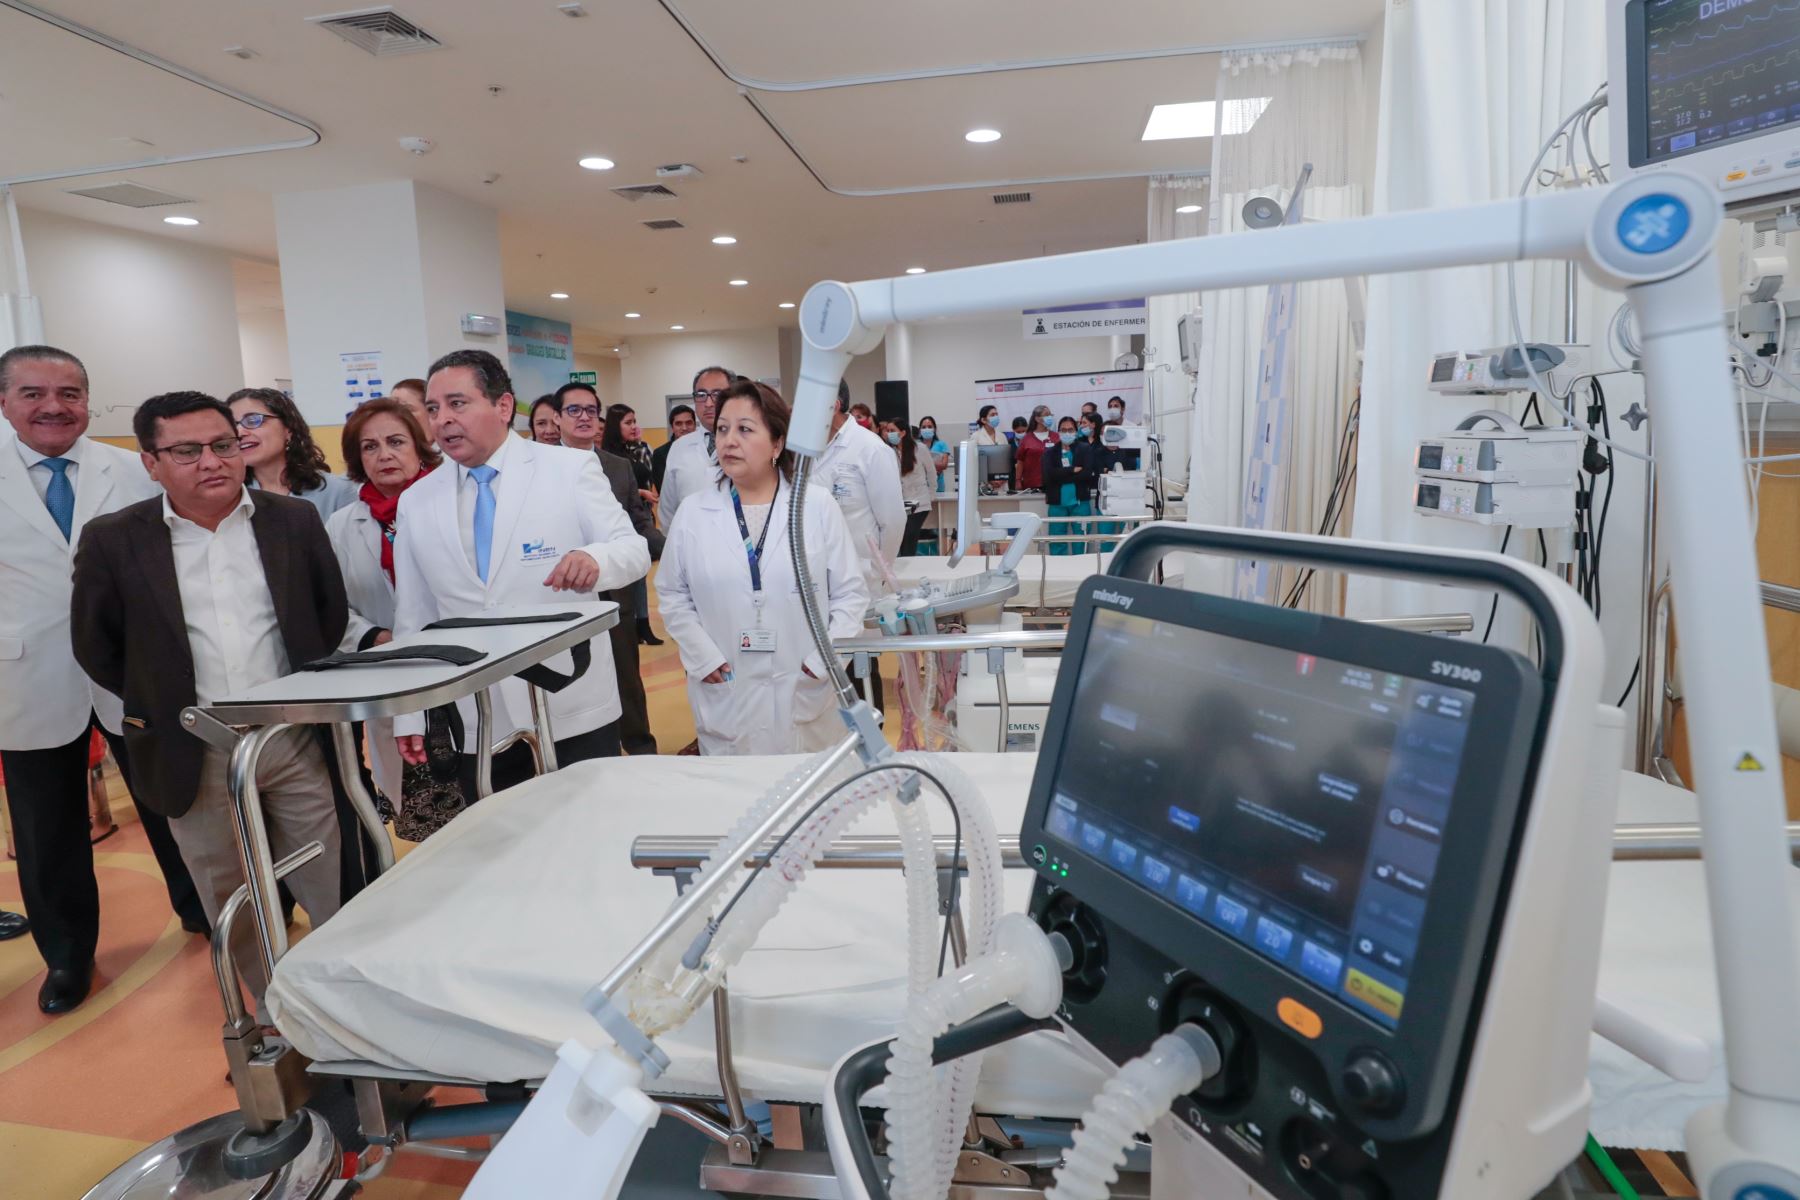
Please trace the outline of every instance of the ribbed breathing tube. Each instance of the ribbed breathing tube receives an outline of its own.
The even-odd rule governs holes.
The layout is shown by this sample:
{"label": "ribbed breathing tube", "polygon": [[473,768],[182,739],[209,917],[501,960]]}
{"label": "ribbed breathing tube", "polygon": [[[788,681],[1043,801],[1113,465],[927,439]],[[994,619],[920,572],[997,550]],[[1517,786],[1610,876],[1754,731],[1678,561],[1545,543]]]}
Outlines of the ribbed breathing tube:
{"label": "ribbed breathing tube", "polygon": [[1176,1098],[1195,1090],[1221,1069],[1222,1061],[1216,1041],[1200,1027],[1188,1023],[1159,1038],[1146,1053],[1123,1066],[1106,1084],[1074,1135],[1072,1150],[1055,1173],[1053,1186],[1045,1192],[1045,1200],[1106,1200],[1133,1141],[1170,1110]]}

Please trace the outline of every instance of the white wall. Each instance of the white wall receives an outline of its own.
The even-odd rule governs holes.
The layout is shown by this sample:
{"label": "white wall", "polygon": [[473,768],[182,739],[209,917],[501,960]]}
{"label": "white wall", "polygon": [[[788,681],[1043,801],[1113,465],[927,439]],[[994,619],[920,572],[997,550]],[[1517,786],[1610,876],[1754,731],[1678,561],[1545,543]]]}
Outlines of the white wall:
{"label": "white wall", "polygon": [[194,389],[222,397],[245,384],[230,253],[185,243],[180,237],[141,233],[25,209],[20,215],[32,291],[41,299],[46,340],[79,356],[89,370],[93,411],[92,434],[123,437],[130,433],[131,406],[164,391]]}
{"label": "white wall", "polygon": [[770,327],[764,329],[635,337],[630,340],[630,352],[621,365],[622,401],[635,408],[641,425],[660,427],[666,424],[664,396],[689,393],[697,370],[716,364],[756,379],[779,377],[782,369],[777,328]]}
{"label": "white wall", "polygon": [[[936,416],[941,430],[951,430],[974,421],[980,408],[973,385],[977,379],[1074,373],[1112,369],[1111,339],[1104,337],[1025,341],[1018,316],[952,322],[922,322],[911,325],[913,374],[909,395],[911,417],[915,424],[922,415]],[[880,348],[867,358],[880,359]]]}
{"label": "white wall", "polygon": [[487,350],[507,361],[506,337],[465,335],[461,329],[461,317],[472,312],[504,319],[505,307],[497,211],[427,185],[415,184],[413,188],[423,286],[427,361],[405,374],[423,376],[431,361],[454,350],[468,348]]}
{"label": "white wall", "polygon": [[292,380],[285,313],[280,309],[258,309],[239,313],[237,317],[245,387],[277,387],[276,380]]}

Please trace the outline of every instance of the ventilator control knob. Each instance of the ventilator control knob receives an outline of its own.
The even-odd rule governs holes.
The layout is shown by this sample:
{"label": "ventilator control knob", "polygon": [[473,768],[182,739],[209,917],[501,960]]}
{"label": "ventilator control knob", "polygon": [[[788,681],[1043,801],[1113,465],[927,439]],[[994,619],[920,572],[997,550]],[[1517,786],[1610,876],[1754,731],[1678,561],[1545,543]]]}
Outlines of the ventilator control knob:
{"label": "ventilator control knob", "polygon": [[1390,1115],[1399,1109],[1404,1099],[1404,1086],[1397,1068],[1380,1053],[1365,1049],[1353,1055],[1346,1067],[1342,1079],[1344,1091],[1356,1107],[1368,1114],[1379,1116]]}

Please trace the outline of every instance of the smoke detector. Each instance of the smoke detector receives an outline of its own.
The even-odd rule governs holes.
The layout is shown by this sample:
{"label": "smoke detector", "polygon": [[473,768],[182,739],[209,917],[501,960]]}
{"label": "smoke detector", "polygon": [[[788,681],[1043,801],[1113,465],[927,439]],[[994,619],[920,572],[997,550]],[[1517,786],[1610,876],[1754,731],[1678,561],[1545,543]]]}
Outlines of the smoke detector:
{"label": "smoke detector", "polygon": [[430,153],[435,147],[435,143],[431,139],[417,136],[404,136],[398,139],[400,145],[403,149],[416,156],[423,156]]}

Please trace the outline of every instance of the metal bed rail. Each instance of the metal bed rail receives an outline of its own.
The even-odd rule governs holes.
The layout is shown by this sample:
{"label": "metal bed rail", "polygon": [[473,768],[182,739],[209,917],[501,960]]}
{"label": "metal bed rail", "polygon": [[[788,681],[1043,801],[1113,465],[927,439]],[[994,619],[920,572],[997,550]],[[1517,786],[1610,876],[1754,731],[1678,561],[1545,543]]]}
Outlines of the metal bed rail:
{"label": "metal bed rail", "polygon": [[[930,634],[895,636],[875,635],[836,639],[833,644],[839,653],[853,660],[852,674],[866,678],[872,657],[884,653],[971,652],[985,650],[987,671],[995,678],[998,714],[998,751],[1005,752],[1011,709],[1004,660],[1008,652],[1060,650],[1066,645],[1066,630],[1007,630],[954,634]],[[1363,623],[1417,632],[1436,633],[1464,633],[1472,631],[1474,623],[1471,613],[1444,613],[1368,618]]]}
{"label": "metal bed rail", "polygon": [[[1623,824],[1614,828],[1613,861],[1662,861],[1695,860],[1701,858],[1700,827],[1696,824]],[[720,840],[703,835],[638,835],[631,844],[631,866],[657,873],[673,873],[698,869]],[[901,843],[897,835],[854,835],[838,838],[817,861],[818,868],[848,870],[896,870],[902,867]],[[967,859],[956,856],[954,837],[940,834],[934,838],[939,871],[965,869]],[[1022,869],[1030,866],[1018,835],[1002,835],[999,840],[1003,864],[1006,869]],[[763,864],[776,847],[775,839],[769,839],[754,851],[746,851],[742,864],[746,869]],[[1800,821],[1786,826],[1791,854],[1800,859]]]}

